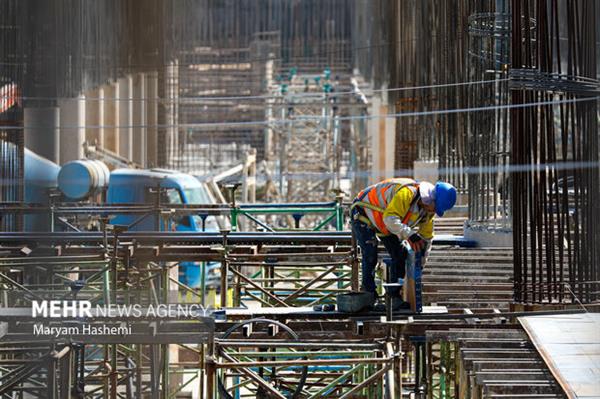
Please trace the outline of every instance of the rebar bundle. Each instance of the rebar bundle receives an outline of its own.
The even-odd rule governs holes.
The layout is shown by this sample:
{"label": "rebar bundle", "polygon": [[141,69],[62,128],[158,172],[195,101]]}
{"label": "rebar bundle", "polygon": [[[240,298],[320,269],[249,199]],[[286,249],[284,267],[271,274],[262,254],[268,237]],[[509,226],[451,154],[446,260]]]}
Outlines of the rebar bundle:
{"label": "rebar bundle", "polygon": [[[0,132],[0,202],[19,202],[23,200],[23,169],[24,147],[37,143],[25,143],[23,108],[36,108],[57,107],[61,100],[77,96],[86,91],[130,73],[141,71],[161,71],[167,57],[173,46],[169,39],[176,36],[165,31],[165,23],[172,14],[164,1],[114,0],[91,1],[67,0],[46,1],[34,0],[0,0],[0,112],[0,123],[7,127]],[[16,217],[5,215],[0,223],[2,228],[12,230],[20,228]],[[97,137],[98,126],[86,128],[88,137]],[[99,98],[91,98],[96,105]],[[49,136],[43,132],[39,137]]]}
{"label": "rebar bundle", "polygon": [[[383,36],[388,40],[389,58],[389,86],[393,88],[388,94],[399,116],[396,120],[396,136],[395,169],[403,172],[413,170],[415,161],[432,162],[437,168],[440,179],[450,181],[468,196],[470,223],[509,227],[510,219],[508,178],[509,138],[506,111],[495,107],[508,104],[508,73],[510,37],[510,15],[507,1],[462,1],[455,4],[433,0],[386,3],[385,12],[389,17],[389,24],[382,24]],[[387,71],[375,61],[373,69],[386,78]],[[376,2],[371,8],[376,16],[381,4]],[[468,112],[473,108],[482,108],[477,112]]]}
{"label": "rebar bundle", "polygon": [[[22,118],[22,111],[19,97],[21,90],[23,72],[19,64],[23,43],[19,38],[20,31],[18,25],[10,22],[22,17],[22,10],[11,3],[2,1],[0,5],[0,50],[2,54],[0,61],[0,203],[22,203],[24,194],[23,179],[24,146],[22,132],[14,129],[2,129],[2,126],[20,126]],[[22,221],[19,215],[0,215],[0,231],[13,231],[20,230]]]}
{"label": "rebar bundle", "polygon": [[[18,122],[18,115],[16,119],[10,119],[9,115],[0,114],[0,202],[5,203],[13,203],[17,204],[22,203],[24,195],[23,177],[24,169],[24,148],[22,135],[19,131],[13,130],[2,130],[2,124],[13,125]],[[17,215],[7,215],[0,215],[0,231],[17,231],[21,229],[22,225],[21,217]],[[14,115],[17,111],[9,112]]]}
{"label": "rebar bundle", "polygon": [[18,32],[18,47],[9,48],[5,43],[2,50],[3,59],[1,65],[3,74],[10,68],[24,80],[18,82],[24,86],[23,94],[30,105],[50,106],[59,97],[70,97],[95,86],[135,70],[161,70],[174,46],[175,33],[166,31],[166,21],[174,16],[169,4],[161,0],[142,1],[136,0],[104,0],[100,1],[58,0],[50,2],[35,0],[1,0],[0,5],[4,9],[1,15],[4,29],[11,28]]}
{"label": "rebar bundle", "polygon": [[[484,12],[493,12],[495,6],[493,1],[462,1],[457,4],[440,1],[408,1],[394,3],[389,12],[396,23],[391,23],[390,43],[390,87],[411,87],[437,85],[441,87],[390,92],[390,97],[395,104],[397,113],[432,111],[443,109],[460,109],[486,101],[494,89],[493,85],[474,84],[470,86],[453,84],[495,78],[473,68],[474,63],[469,54],[472,44],[468,30],[472,16]],[[396,130],[396,169],[412,169],[414,160],[439,161],[440,178],[450,181],[463,191],[468,187],[464,168],[467,166],[470,135],[479,130],[485,130],[481,120],[471,121],[465,112],[456,114],[413,116],[398,118]]]}
{"label": "rebar bundle", "polygon": [[468,102],[471,107],[489,107],[490,111],[485,111],[467,114],[468,125],[467,136],[466,162],[469,167],[466,178],[468,182],[469,225],[490,228],[510,228],[509,187],[509,173],[507,168],[509,163],[510,133],[508,127],[508,111],[494,108],[508,104],[509,98],[507,72],[508,74],[510,39],[510,15],[507,2],[501,1],[494,4],[489,3],[479,11],[470,15],[468,21],[469,42],[468,51],[468,80],[473,81],[486,80],[488,84],[474,85],[462,94],[469,98]]}
{"label": "rebar bundle", "polygon": [[[598,106],[597,84],[598,72],[597,34],[598,26],[598,3],[592,0],[568,1],[512,1],[512,66],[518,79],[511,93],[513,105],[559,100],[578,100],[567,104],[531,106],[511,109],[510,116],[512,136],[511,161],[513,165],[528,166],[512,174],[512,196],[515,266],[515,299],[520,302],[578,302],[588,303],[598,299],[600,259],[600,230],[597,223],[600,218],[600,209],[597,202],[600,197]],[[531,18],[537,21],[535,33],[522,25]],[[596,90],[589,90],[591,79]]]}

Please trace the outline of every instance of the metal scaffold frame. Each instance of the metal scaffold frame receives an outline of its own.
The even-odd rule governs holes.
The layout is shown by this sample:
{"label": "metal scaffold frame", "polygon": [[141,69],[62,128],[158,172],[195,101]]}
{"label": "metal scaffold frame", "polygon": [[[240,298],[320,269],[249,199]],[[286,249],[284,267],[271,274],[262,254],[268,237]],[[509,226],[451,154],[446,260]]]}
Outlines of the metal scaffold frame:
{"label": "metal scaffold frame", "polygon": [[[95,301],[140,301],[145,297],[154,301],[179,303],[202,302],[202,292],[178,282],[172,272],[178,262],[203,261],[219,261],[223,275],[233,274],[232,290],[222,289],[220,300],[226,316],[225,325],[215,327],[222,332],[238,319],[246,319],[254,311],[226,307],[243,302],[245,292],[259,291],[256,297],[271,305],[282,308],[294,319],[302,318],[303,309],[292,305],[331,301],[333,293],[358,288],[358,263],[350,234],[345,231],[316,232],[294,231],[276,233],[266,232],[179,233],[126,232],[122,227],[97,232],[11,233],[4,234],[0,240],[6,255],[0,263],[3,270],[13,270],[2,274],[2,282],[23,295],[9,295],[9,310],[29,296],[90,298]],[[171,321],[153,335],[154,355],[147,354],[152,347],[143,333],[153,324],[152,320],[144,320],[133,330],[140,332],[139,341],[118,339],[120,344],[85,339],[89,344],[83,358],[95,372],[91,376],[80,378],[90,390],[107,395],[114,391],[151,392],[159,397],[167,395],[166,386],[171,394],[182,386],[170,380],[182,372],[200,375],[200,380],[186,382],[208,392],[217,388],[216,381],[211,387],[211,368],[202,355],[215,360],[215,370],[227,367],[232,358],[238,361],[244,375],[256,372],[254,368],[248,369],[244,355],[232,355],[217,340],[211,356],[208,347],[200,346],[195,349],[190,343],[211,345],[211,331],[205,323],[205,334],[196,335],[199,328]],[[337,371],[320,376],[317,371],[308,374],[304,391],[308,396],[328,391],[337,383],[348,381],[337,388],[349,395],[353,392],[361,391],[383,396],[386,389],[398,389],[398,374],[399,344],[385,344],[386,334],[366,323],[342,321],[336,325],[322,319],[318,324],[327,323],[322,333],[328,336],[334,346],[335,336],[347,336],[349,328],[355,330],[356,348],[367,348],[375,337],[382,342],[376,359],[382,367],[370,363],[372,356],[362,360],[346,350],[314,351],[311,347],[324,344],[302,339],[298,344],[313,352],[309,357],[315,366],[324,367],[330,362]],[[105,217],[111,214],[134,211],[139,214],[160,215],[164,209],[152,207],[57,207],[52,210],[57,215],[96,213]],[[166,343],[179,344],[181,356],[198,356],[196,366],[190,363],[171,361],[169,369],[165,369],[168,350]],[[231,213],[229,208],[182,208],[166,212],[165,224],[179,212]],[[38,268],[44,263],[47,273],[36,273],[41,283],[45,275],[53,277],[48,282],[40,284],[25,278],[29,269]],[[258,265],[269,270],[263,278],[248,278],[243,271]],[[292,329],[301,335],[314,330],[315,321],[310,321]],[[265,359],[282,356],[290,363],[297,363],[288,349],[288,354],[264,355]],[[340,286],[339,267],[345,267],[349,284]],[[285,365],[264,360],[264,368],[269,371],[272,366],[286,369]],[[302,203],[291,209],[276,207],[277,211],[297,212]],[[278,290],[276,285],[289,283],[291,277],[294,286]],[[285,338],[272,330],[269,340]],[[284,340],[279,352],[294,346]],[[98,363],[94,353],[102,353],[105,361]],[[262,333],[255,328],[252,339],[260,339]],[[45,211],[21,206],[22,212]],[[94,349],[95,344],[107,344],[106,350]],[[266,344],[255,343],[258,354]],[[9,337],[16,332],[8,321]],[[324,268],[328,270],[315,276],[315,269]],[[48,377],[42,371],[32,379]],[[221,280],[222,288],[229,285],[229,279]],[[240,377],[227,371],[227,379]],[[316,313],[310,317],[332,317]],[[280,274],[292,267],[288,276]],[[139,368],[136,364],[147,364],[148,368]],[[24,323],[19,331],[25,331],[28,324]],[[164,296],[173,289],[177,294]],[[68,372],[63,366],[58,373]],[[127,360],[128,356],[134,359],[132,364]],[[150,381],[149,386],[139,381]],[[304,210],[313,210],[309,204]],[[182,337],[180,342],[174,330]]]}
{"label": "metal scaffold frame", "polygon": [[[188,287],[175,279],[173,271],[182,260],[220,261],[223,276],[239,268],[254,267],[255,257],[242,248],[241,254],[237,254],[241,237],[243,243],[256,242],[261,246],[275,244],[260,260],[275,258],[283,261],[295,256],[284,249],[281,254],[276,247],[300,234],[295,239],[316,243],[325,235],[328,242],[347,241],[348,236],[323,233],[311,236],[303,232],[285,234],[279,238],[246,233],[205,234],[204,244],[184,255],[177,244],[170,250],[137,251],[139,244],[154,242],[160,233],[141,233],[140,239],[124,239],[127,234],[125,226],[106,226],[107,216],[125,212],[138,214],[140,218],[152,216],[160,218],[166,227],[180,212],[219,215],[237,215],[245,206],[198,207],[173,209],[161,208],[160,203],[153,206],[119,206],[115,207],[54,205],[50,208],[13,205],[4,205],[5,211],[15,214],[49,212],[50,219],[66,221],[71,216],[70,222],[62,223],[70,229],[83,221],[71,217],[84,215],[84,219],[95,218],[100,221],[103,231],[89,235],[76,229],[71,233],[56,232],[44,235],[50,241],[40,240],[26,241],[39,243],[41,247],[27,250],[28,244],[2,260],[0,268],[9,271],[1,274],[3,288],[12,287],[12,294],[4,297],[2,319],[9,321],[3,333],[20,335],[31,329],[32,320],[21,313],[19,327],[13,324],[20,317],[9,309],[22,309],[28,314],[27,308],[13,308],[25,304],[32,299],[87,299],[97,303],[157,303],[205,302],[206,290]],[[127,337],[100,338],[71,336],[72,341],[86,343],[88,349],[78,349],[78,366],[85,364],[95,370],[90,374],[81,372],[75,386],[86,387],[87,394],[114,398],[117,392],[124,392],[129,395],[147,392],[155,397],[167,397],[176,393],[170,386],[175,383],[171,380],[181,373],[204,373],[200,369],[169,360],[170,345],[181,344],[181,351],[199,356],[199,364],[203,363],[204,344],[212,342],[213,327],[196,318],[193,324],[174,320],[160,326],[150,338],[146,336],[154,321],[123,320],[131,323],[134,332]],[[58,370],[43,363],[36,369],[18,368],[5,376],[12,379],[2,386],[4,390],[11,390],[14,386],[52,379],[57,375],[71,378],[69,369],[73,369],[72,347],[59,341],[55,344],[61,354],[69,359]],[[341,201],[324,204],[295,204],[289,208],[277,206],[253,209],[258,213],[296,214],[326,212],[331,214],[325,221],[341,216]],[[227,293],[233,293],[233,298],[240,298],[239,279],[243,274],[238,272],[234,278],[236,289],[228,290],[226,278],[221,291],[222,307],[227,305]],[[317,248],[314,256],[326,262],[331,256],[326,248]],[[289,297],[301,299],[313,283],[309,283]],[[33,276],[28,270],[43,263],[46,272]],[[58,398],[66,395],[65,384],[53,391]],[[65,234],[72,237],[57,247],[56,239]],[[103,352],[104,362],[96,362],[95,355]],[[300,275],[308,268],[305,264],[293,274]],[[20,345],[13,336],[6,343]],[[141,367],[142,363],[151,366],[147,372]],[[54,248],[65,248],[58,256]],[[81,244],[71,247],[73,238]],[[201,377],[199,389],[205,389]],[[76,239],[73,234],[78,235],[83,241]],[[187,237],[180,243],[189,242]],[[143,382],[149,378],[149,385]],[[196,350],[193,345],[200,345]]]}
{"label": "metal scaffold frame", "polygon": [[[236,324],[227,330],[215,345],[216,358],[222,360],[215,362],[215,368],[221,371],[218,381],[221,397],[226,398],[232,397],[229,392],[238,394],[239,387],[248,387],[248,383],[257,385],[256,396],[269,392],[273,397],[315,397],[332,396],[348,398],[357,395],[366,395],[370,397],[381,397],[384,391],[383,386],[384,379],[389,397],[400,397],[400,355],[394,351],[392,342],[384,343],[331,341],[326,343],[301,341],[298,335],[286,325],[277,321],[262,319],[251,319]],[[238,329],[245,336],[253,335],[252,341],[228,340],[229,335]],[[280,330],[285,330],[288,338],[273,340]],[[248,377],[243,383],[239,383],[240,375],[233,370],[238,370],[242,376]],[[229,385],[227,384],[228,378],[239,382]]]}
{"label": "metal scaffold frame", "polygon": [[[231,307],[241,295],[236,295],[239,274],[234,273],[233,290],[221,290],[222,309],[215,312],[216,320],[199,318],[156,321],[149,319],[116,318],[115,323],[131,322],[133,335],[101,339],[74,336],[70,342],[58,341],[52,346],[39,342],[50,353],[54,347],[58,353],[73,353],[75,357],[56,368],[56,374],[102,397],[115,397],[117,393],[146,392],[153,397],[167,397],[189,384],[196,385],[206,398],[223,390],[233,394],[238,390],[277,389],[282,394],[302,384],[303,397],[327,394],[348,395],[359,392],[376,397],[398,398],[399,383],[416,392],[447,392],[450,381],[457,379],[449,364],[457,356],[445,343],[439,348],[423,338],[429,329],[482,327],[469,322],[490,319],[494,325],[505,322],[513,314],[493,313],[459,314],[435,313],[412,316],[418,323],[410,322],[404,315],[391,322],[380,321],[381,316],[370,315],[354,318],[342,313],[313,312],[311,308],[283,305],[295,293],[264,290],[259,293],[279,307]],[[352,290],[357,288],[358,267],[348,232],[232,233],[127,232],[113,229],[98,232],[6,233],[0,235],[2,282],[3,288],[12,287],[11,295],[4,295],[1,315],[5,350],[1,362],[6,370],[15,369],[9,376],[21,375],[9,387],[43,384],[52,368],[26,371],[17,359],[30,352],[22,343],[22,336],[33,321],[25,298],[74,298],[117,303],[202,303],[201,291],[178,282],[172,272],[179,261],[219,261],[224,271],[266,265],[276,271],[301,257],[308,263],[295,270],[303,286],[295,292],[297,300],[312,298],[306,291],[317,280],[305,278],[314,274],[309,261],[313,258],[334,267],[333,256],[349,260],[352,267]],[[271,277],[243,280],[259,286],[272,287],[281,279],[276,273]],[[177,379],[182,373],[191,375],[194,381]],[[38,270],[34,278],[25,278],[33,268]],[[309,370],[305,380],[300,372],[305,365]],[[86,347],[82,358],[79,345],[84,342]],[[328,294],[332,287],[318,287]],[[468,382],[462,381],[455,386],[464,387]],[[147,331],[154,328],[155,334],[148,336]]]}

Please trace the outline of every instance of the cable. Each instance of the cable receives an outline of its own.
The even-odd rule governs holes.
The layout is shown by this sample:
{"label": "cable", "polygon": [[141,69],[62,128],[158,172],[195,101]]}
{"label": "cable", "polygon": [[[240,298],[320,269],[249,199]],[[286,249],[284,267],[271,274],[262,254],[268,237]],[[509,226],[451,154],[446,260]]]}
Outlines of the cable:
{"label": "cable", "polygon": [[[570,104],[584,102],[596,101],[600,99],[600,95],[596,97],[582,98],[538,102],[521,104],[512,104],[480,107],[424,111],[376,115],[367,115],[339,117],[334,118],[339,121],[366,120],[385,118],[397,118],[419,116],[441,115],[458,113],[479,112],[495,110],[515,109],[551,105]],[[69,129],[132,128],[180,128],[184,129],[203,128],[229,127],[238,126],[242,127],[247,126],[280,125],[291,124],[296,122],[326,120],[331,119],[331,117],[325,116],[316,116],[312,117],[301,117],[290,119],[280,119],[269,121],[265,120],[261,121],[219,122],[186,123],[173,125],[160,124],[152,125],[148,124],[136,125],[82,125],[64,126],[56,127],[56,129]],[[1,130],[24,130],[25,126],[1,126]],[[28,126],[27,129],[53,129],[48,126]]]}
{"label": "cable", "polygon": [[450,114],[466,112],[478,112],[492,110],[498,110],[515,109],[551,105],[556,105],[574,103],[592,101],[596,101],[600,99],[600,95],[596,97],[569,99],[552,101],[518,104],[513,104],[479,107],[456,109],[425,111],[402,113],[379,115],[355,116],[341,117],[336,118],[340,120],[371,119],[417,116],[421,116]]}
{"label": "cable", "polygon": [[[528,164],[497,166],[478,166],[450,167],[437,169],[439,174],[445,174],[453,172],[459,172],[468,175],[477,175],[485,173],[495,173],[499,172],[508,173],[513,173],[537,171],[542,171],[548,168],[556,171],[561,170],[575,170],[592,169],[600,167],[600,161],[591,161],[587,162],[559,162],[533,165]],[[287,180],[295,180],[326,179],[336,177],[343,179],[350,179],[359,177],[366,178],[374,176],[372,170],[360,170],[358,171],[348,171],[343,173],[337,172],[293,173],[283,173]],[[396,169],[391,171],[384,171],[386,175],[401,176],[409,176],[413,174],[414,169]],[[282,174],[273,173],[268,176],[267,174],[257,174],[256,177],[266,179],[277,180]]]}
{"label": "cable", "polygon": [[[600,162],[560,162],[534,165],[528,164],[497,166],[473,166],[457,167],[439,168],[437,172],[441,174],[453,172],[458,172],[468,175],[476,175],[484,173],[492,173],[501,172],[509,174],[523,172],[542,171],[547,169],[551,169],[555,171],[563,170],[567,171],[574,170],[594,169],[600,167]],[[296,172],[276,173],[257,173],[256,178],[261,180],[269,180],[276,181],[283,175],[289,181],[301,181],[306,180],[329,179],[335,177],[342,179],[365,178],[373,177],[373,171],[369,170],[357,170],[359,171],[336,172],[294,173]],[[414,169],[396,169],[392,171],[383,171],[387,174],[395,176],[409,176],[413,174]],[[0,184],[6,184],[17,183],[19,179],[0,178]],[[195,174],[193,167],[192,170],[185,173]]]}
{"label": "cable", "polygon": [[[226,101],[249,100],[283,99],[285,97],[281,95],[258,95],[256,96],[239,96],[205,97],[201,96],[185,97],[180,97],[174,100],[159,98],[116,98],[84,97],[80,99],[77,97],[17,97],[21,100],[61,100],[84,101],[90,100],[97,101],[131,101],[135,102],[142,101],[158,101],[162,103],[172,103],[190,100],[207,101]],[[416,86],[366,90],[367,92],[374,93],[394,92],[438,88],[455,87],[469,85],[509,81],[510,77],[501,79],[495,79],[474,81],[429,85]],[[349,95],[356,95],[357,91],[347,91],[345,92],[323,93],[303,93],[293,94],[293,98],[321,98],[325,96],[331,98]],[[12,96],[0,96],[0,98],[12,98]]]}
{"label": "cable", "polygon": [[585,312],[585,313],[589,313],[587,309],[582,303],[576,294],[573,292],[569,283],[565,283],[564,285],[568,290],[579,305]]}

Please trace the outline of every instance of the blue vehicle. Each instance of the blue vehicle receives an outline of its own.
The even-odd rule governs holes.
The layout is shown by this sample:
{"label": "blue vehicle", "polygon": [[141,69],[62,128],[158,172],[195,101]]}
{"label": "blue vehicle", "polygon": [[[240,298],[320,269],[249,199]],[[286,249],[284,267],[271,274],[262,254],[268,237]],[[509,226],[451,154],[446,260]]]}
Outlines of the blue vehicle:
{"label": "blue vehicle", "polygon": [[[206,184],[191,175],[175,171],[160,169],[145,170],[133,169],[118,169],[111,172],[103,162],[95,160],[79,160],[68,162],[62,167],[26,149],[25,154],[25,203],[47,205],[49,200],[49,192],[58,188],[66,202],[86,201],[92,198],[101,199],[101,193],[106,189],[106,204],[132,205],[155,204],[160,194],[160,204],[213,204],[217,203]],[[215,216],[208,216],[203,220],[200,215],[180,215],[169,227],[171,230],[196,232],[207,231],[219,231],[219,225]],[[112,224],[129,226],[129,231],[164,231],[165,227],[151,214],[144,217],[138,214],[119,214],[110,219]],[[179,269],[179,281],[193,288],[198,288],[201,284],[201,264],[193,262],[182,262]],[[49,231],[50,225],[47,215],[33,214],[25,217],[25,231]],[[220,284],[220,263],[213,262],[206,265],[206,287],[217,288]]]}
{"label": "blue vehicle", "polygon": [[[111,172],[107,195],[107,204],[155,204],[157,200],[156,196],[160,194],[160,203],[166,205],[189,204],[210,204],[215,202],[207,187],[191,175],[163,169],[142,170],[128,169],[119,169]],[[164,231],[166,227],[152,215],[148,215],[142,219],[140,215],[117,215],[111,220],[111,224],[126,225],[131,225],[129,231]],[[204,222],[199,215],[181,215],[169,229],[177,231],[204,231],[218,231],[219,227],[215,216],[208,216]],[[182,262],[179,267],[179,281],[193,288],[198,288],[201,284],[201,264],[193,262]],[[211,287],[219,284],[219,263],[211,262],[206,265],[206,286]]]}
{"label": "blue vehicle", "polygon": [[[107,193],[107,204],[155,204],[157,200],[156,195],[160,192],[160,204],[165,205],[190,204],[212,204],[214,200],[205,186],[195,178],[190,175],[174,171],[159,169],[147,170],[125,169],[117,169],[110,174],[110,180]],[[202,231],[202,218],[197,215],[187,215],[179,218],[176,224],[176,231]],[[147,217],[130,227],[132,231],[151,231],[164,230],[164,226],[157,226],[155,218]],[[139,217],[135,215],[120,215],[111,220],[112,224],[132,225]],[[205,231],[218,231],[218,225],[214,216],[209,216],[205,223]]]}

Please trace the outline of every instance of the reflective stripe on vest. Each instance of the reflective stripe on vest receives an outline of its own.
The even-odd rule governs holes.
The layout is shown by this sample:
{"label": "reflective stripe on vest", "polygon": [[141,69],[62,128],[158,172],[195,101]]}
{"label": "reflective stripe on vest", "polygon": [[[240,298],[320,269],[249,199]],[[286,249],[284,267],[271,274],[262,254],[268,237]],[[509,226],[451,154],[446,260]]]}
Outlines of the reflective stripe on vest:
{"label": "reflective stripe on vest", "polygon": [[407,224],[412,214],[410,210],[419,197],[418,192],[419,185],[415,182],[403,184],[394,179],[390,179],[371,186],[360,192],[357,198],[359,200],[353,203],[352,208],[356,206],[361,206],[366,214],[367,218],[371,221],[370,225],[378,230],[385,235],[389,235],[390,233],[383,220],[383,213],[395,195],[404,187],[409,187],[413,192],[413,198],[407,212],[402,219],[402,224]]}

